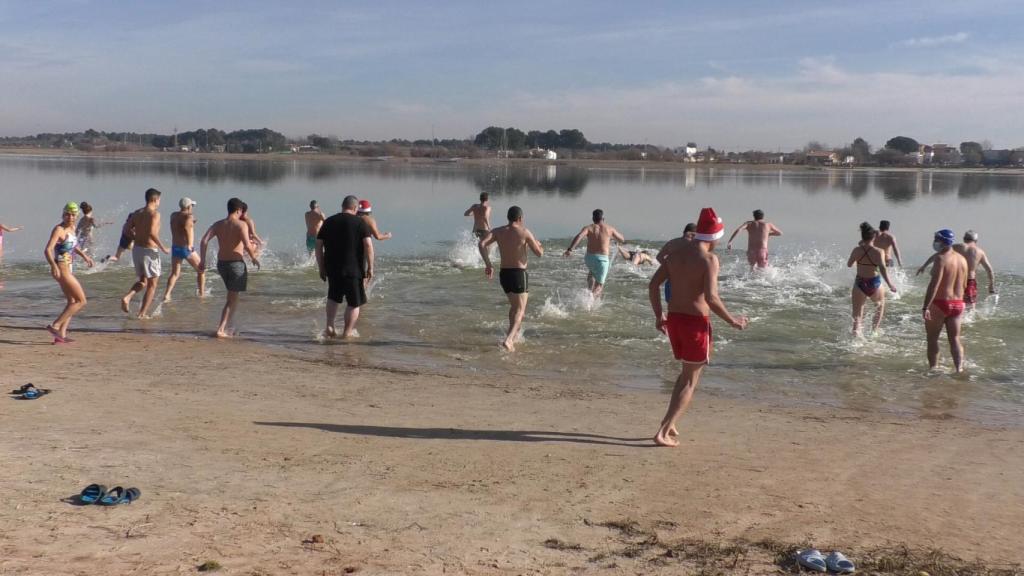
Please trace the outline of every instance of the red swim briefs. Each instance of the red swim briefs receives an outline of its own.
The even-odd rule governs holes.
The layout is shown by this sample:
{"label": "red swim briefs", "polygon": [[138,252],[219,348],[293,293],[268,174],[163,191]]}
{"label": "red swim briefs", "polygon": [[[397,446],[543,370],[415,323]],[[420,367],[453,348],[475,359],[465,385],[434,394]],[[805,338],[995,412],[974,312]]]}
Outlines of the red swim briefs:
{"label": "red swim briefs", "polygon": [[959,316],[965,309],[965,302],[962,300],[942,300],[936,299],[932,301],[932,305],[938,309],[948,318],[953,318]]}
{"label": "red swim briefs", "polygon": [[964,296],[964,302],[968,304],[973,304],[977,302],[978,294],[977,283],[976,279],[968,279],[966,285]]}
{"label": "red swim briefs", "polygon": [[670,312],[667,316],[666,329],[675,358],[687,363],[694,363],[705,364],[709,362],[711,349],[711,339],[712,331],[709,317]]}

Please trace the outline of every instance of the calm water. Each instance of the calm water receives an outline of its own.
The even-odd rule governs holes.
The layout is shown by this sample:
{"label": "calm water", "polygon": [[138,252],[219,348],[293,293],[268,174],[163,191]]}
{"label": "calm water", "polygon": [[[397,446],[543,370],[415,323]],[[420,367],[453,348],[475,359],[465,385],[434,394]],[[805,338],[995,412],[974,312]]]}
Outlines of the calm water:
{"label": "calm water", "polygon": [[[627,387],[666,387],[678,373],[665,338],[654,330],[645,285],[652,272],[615,259],[603,302],[593,303],[586,292],[582,251],[565,260],[560,253],[599,206],[633,245],[657,248],[709,204],[725,219],[728,233],[758,207],[786,233],[772,244],[772,270],[749,274],[742,251],[721,251],[723,295],[732,310],[751,316],[751,328],[741,333],[716,323],[714,363],[703,384],[721,394],[788,403],[843,406],[1010,424],[1024,423],[1024,303],[1024,255],[1014,247],[1024,195],[1024,177],[992,174],[714,169],[608,169],[534,165],[522,167],[446,164],[333,163],[296,161],[214,161],[0,157],[0,223],[25,226],[27,230],[6,234],[0,273],[0,327],[44,326],[58,313],[63,303],[40,252],[66,201],[89,201],[99,219],[116,223],[97,231],[95,253],[111,253],[127,212],[142,205],[143,190],[153,186],[163,191],[165,221],[182,195],[197,199],[198,232],[223,215],[226,199],[236,195],[247,201],[267,246],[263,271],[252,275],[237,327],[243,337],[361,363],[439,372],[474,371],[481,377],[515,384],[517,375],[597,380]],[[378,274],[354,344],[321,344],[325,287],[305,253],[302,214],[312,198],[332,213],[347,193],[372,200],[381,229],[396,236],[378,244]],[[913,277],[913,268],[928,256],[934,229],[977,230],[998,271],[999,298],[984,298],[965,331],[969,373],[962,377],[927,372],[919,311],[926,279]],[[497,284],[486,280],[462,213],[482,191],[491,191],[496,223],[513,202],[525,208],[527,226],[542,240],[550,256],[531,261],[531,296],[523,343],[515,356],[497,350],[506,322],[506,301]],[[79,273],[91,301],[72,327],[82,330],[125,330],[205,336],[216,325],[224,289],[215,273],[207,283],[213,297],[201,303],[193,296],[194,273],[187,267],[171,303],[160,308],[158,318],[142,323],[122,316],[117,299],[133,280],[127,257],[124,262]],[[849,298],[853,272],[844,265],[859,236],[858,223],[891,219],[909,274],[898,273],[899,296],[890,300],[882,333],[859,340],[850,336]]]}

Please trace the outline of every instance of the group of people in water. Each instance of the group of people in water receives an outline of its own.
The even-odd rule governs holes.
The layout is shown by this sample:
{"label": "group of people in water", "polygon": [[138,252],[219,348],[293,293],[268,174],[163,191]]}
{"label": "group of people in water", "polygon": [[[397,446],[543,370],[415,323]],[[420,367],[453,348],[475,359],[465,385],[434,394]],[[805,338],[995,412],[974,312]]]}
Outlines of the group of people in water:
{"label": "group of people in water", "polygon": [[[712,353],[711,312],[736,329],[746,329],[748,318],[731,314],[718,292],[719,260],[715,250],[726,229],[713,208],[702,208],[696,223],[687,224],[681,236],[668,241],[653,257],[648,250],[625,250],[625,237],[605,220],[603,210],[593,210],[592,221],[575,235],[562,255],[568,258],[586,238],[587,285],[596,299],[601,297],[608,274],[613,240],[621,257],[635,265],[658,265],[649,283],[649,298],[657,329],[668,336],[674,356],[683,363],[669,405],[654,441],[663,446],[678,445],[676,422],[686,409]],[[185,261],[196,271],[197,295],[204,297],[209,243],[218,240],[216,268],[228,293],[215,336],[226,337],[241,294],[247,290],[248,271],[245,256],[258,270],[261,242],[246,203],[235,197],[227,202],[227,216],[208,227],[195,250],[195,200],[181,198],[178,210],[170,216],[171,246],[167,247],[160,238],[160,191],[152,188],[145,192],[146,205],[130,213],[122,228],[117,252],[103,261],[115,261],[130,249],[137,278],[120,302],[127,314],[135,294],[143,294],[137,318],[147,319],[161,277],[161,253],[171,254],[171,269],[162,300],[168,303]],[[307,252],[314,257],[320,278],[328,284],[325,337],[353,337],[360,309],[367,301],[366,290],[375,273],[373,240],[388,240],[392,234],[379,232],[369,201],[347,196],[339,213],[327,218],[315,200],[305,214]],[[944,228],[933,235],[933,255],[916,272],[920,275],[931,265],[931,275],[921,311],[927,337],[927,355],[930,368],[937,364],[941,331],[946,330],[955,371],[963,371],[963,346],[960,339],[962,313],[977,302],[977,268],[987,272],[989,293],[995,294],[994,270],[974,231],[969,229],[958,244],[953,231]],[[464,214],[473,218],[473,229],[488,280],[495,276],[490,246],[498,245],[498,280],[509,301],[509,327],[501,346],[512,352],[520,334],[529,296],[528,255],[543,256],[544,246],[524,224],[524,212],[518,205],[507,208],[507,224],[492,228],[489,196],[485,193]],[[88,203],[65,205],[61,221],[52,229],[43,253],[66,299],[66,307],[47,328],[57,345],[72,342],[67,332],[72,319],[86,304],[86,294],[74,274],[74,255],[93,267],[92,230],[110,223],[96,220]],[[872,330],[880,328],[885,308],[883,281],[892,293],[896,292],[889,270],[903,261],[889,222],[882,220],[877,229],[865,222],[860,225],[861,240],[852,250],[846,265],[857,268],[851,295],[854,334],[860,335],[867,300],[876,304]],[[748,232],[747,261],[752,270],[769,266],[768,238],[783,235],[779,226],[765,220],[763,210],[754,210],[752,219],[738,226],[727,241],[727,250],[741,230]],[[335,322],[340,304],[346,304],[343,329],[339,335]],[[0,224],[0,235],[20,230]]]}

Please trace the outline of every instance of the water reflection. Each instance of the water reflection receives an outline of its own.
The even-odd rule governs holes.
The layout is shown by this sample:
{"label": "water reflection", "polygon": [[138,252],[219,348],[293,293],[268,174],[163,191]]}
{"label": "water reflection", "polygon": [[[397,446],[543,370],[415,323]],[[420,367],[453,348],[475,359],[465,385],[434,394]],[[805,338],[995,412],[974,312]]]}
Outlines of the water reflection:
{"label": "water reflection", "polygon": [[496,196],[515,196],[525,193],[542,193],[573,197],[581,195],[590,177],[589,171],[585,168],[570,166],[545,165],[541,166],[514,167],[506,166],[487,167],[482,170],[473,170],[471,174],[473,184],[480,190]]}

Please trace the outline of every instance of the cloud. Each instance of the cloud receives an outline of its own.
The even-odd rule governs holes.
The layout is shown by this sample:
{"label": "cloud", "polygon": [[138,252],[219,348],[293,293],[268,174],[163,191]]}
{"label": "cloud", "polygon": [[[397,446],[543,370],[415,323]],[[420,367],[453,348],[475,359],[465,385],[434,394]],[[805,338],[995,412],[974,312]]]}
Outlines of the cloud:
{"label": "cloud", "polygon": [[954,34],[940,36],[911,38],[900,42],[900,46],[911,47],[932,47],[951,44],[961,44],[965,42],[969,39],[969,34],[961,31]]}

